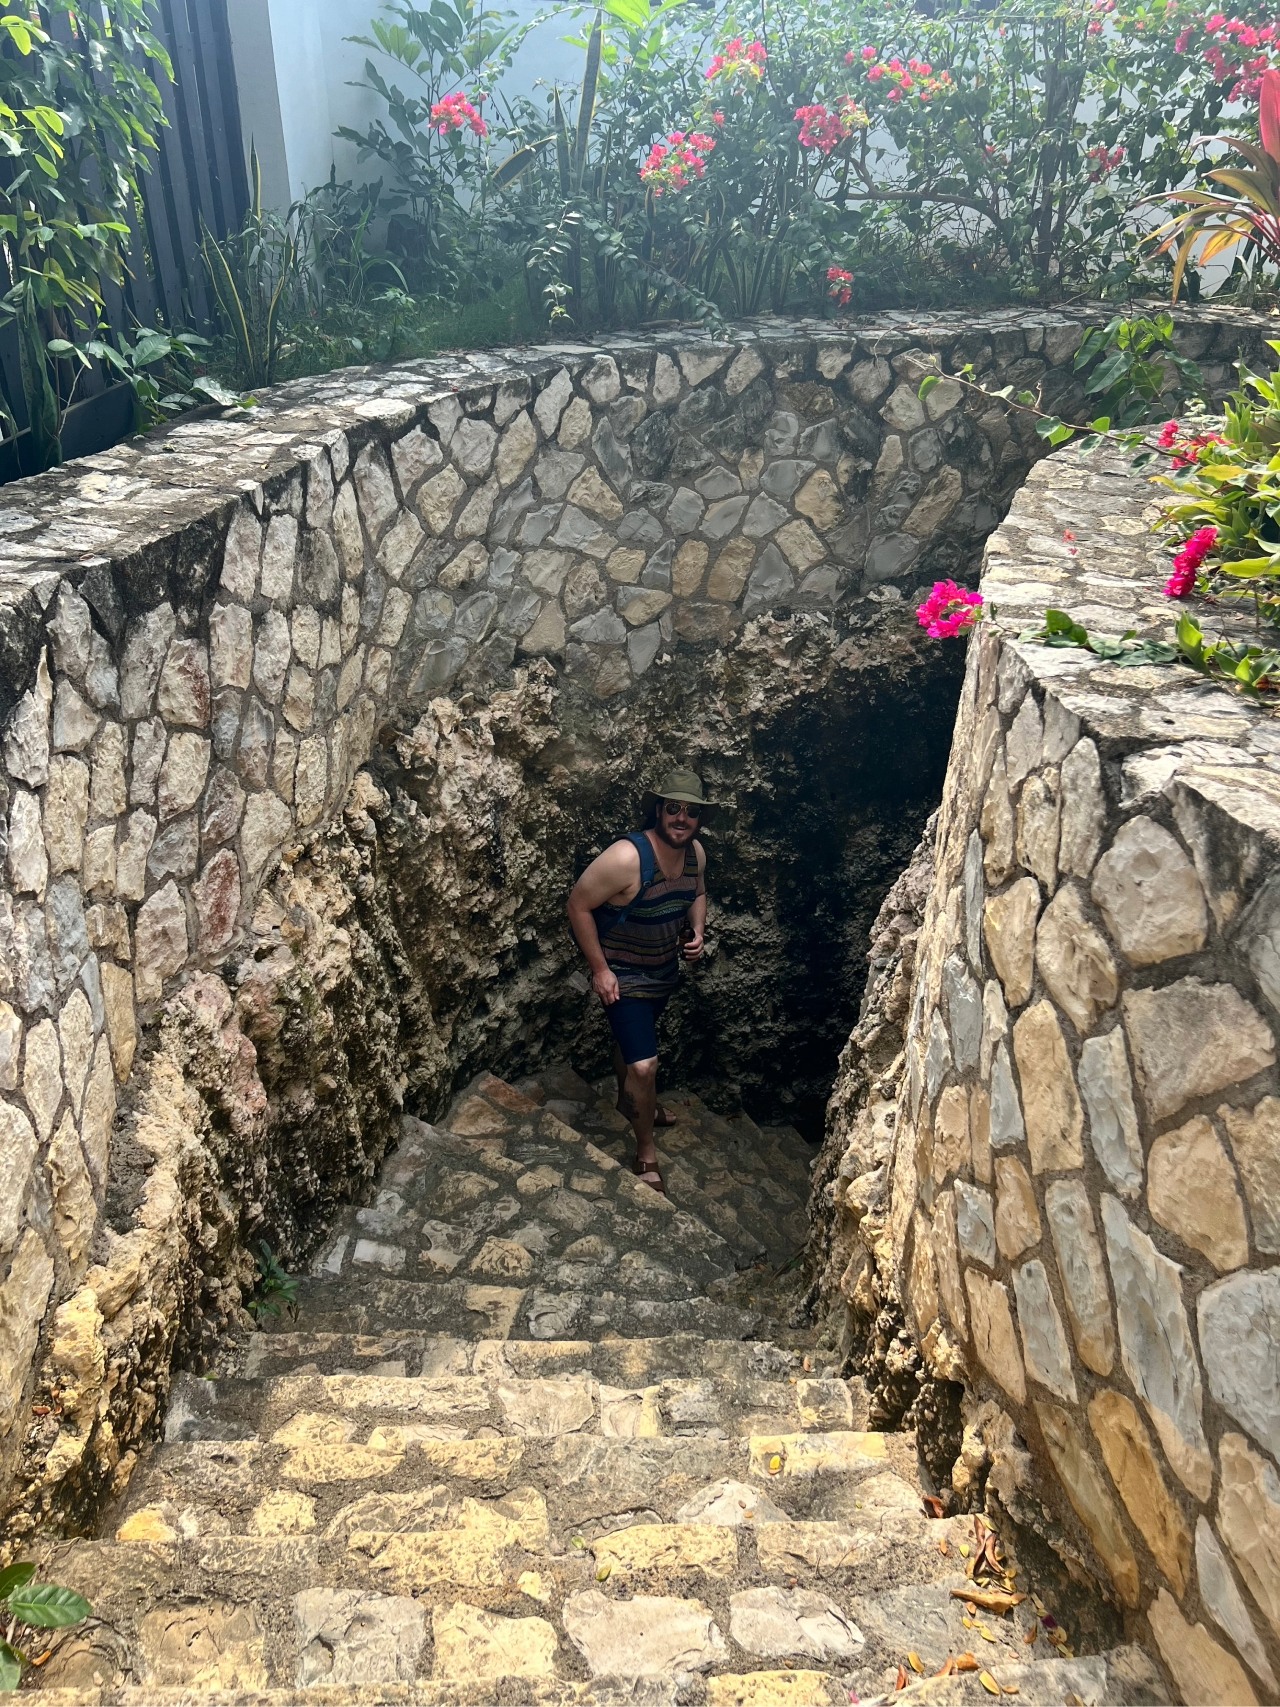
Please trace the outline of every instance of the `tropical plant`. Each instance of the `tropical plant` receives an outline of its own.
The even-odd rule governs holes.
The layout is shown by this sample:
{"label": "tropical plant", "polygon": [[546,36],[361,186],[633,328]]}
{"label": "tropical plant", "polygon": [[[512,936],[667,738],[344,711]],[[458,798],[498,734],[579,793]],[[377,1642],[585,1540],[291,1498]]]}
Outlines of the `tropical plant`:
{"label": "tropical plant", "polygon": [[298,1315],[297,1292],[298,1280],[285,1270],[271,1246],[265,1241],[259,1241],[257,1253],[259,1275],[257,1287],[247,1307],[256,1319],[273,1318],[285,1313],[296,1322]]}
{"label": "tropical plant", "polygon": [[6,1621],[0,1643],[0,1691],[7,1692],[19,1689],[25,1668],[32,1662],[26,1651],[16,1645],[19,1629],[52,1630],[68,1628],[80,1623],[91,1614],[90,1603],[70,1589],[36,1580],[36,1565],[22,1560],[0,1570],[0,1621]]}
{"label": "tropical plant", "polygon": [[[0,299],[0,317],[14,323],[19,339],[22,391],[38,466],[59,461],[62,423],[84,366],[68,351],[102,335],[103,284],[124,282],[130,216],[138,197],[140,176],[148,167],[163,109],[151,68],[170,73],[165,52],[150,27],[148,0],[103,0],[89,8],[73,0],[47,0],[38,13],[22,0],[0,0],[0,151],[9,162],[0,187],[0,248],[8,281]],[[6,434],[17,431],[12,398],[2,413]]]}
{"label": "tropical plant", "polygon": [[374,18],[368,35],[348,38],[407,72],[415,84],[406,91],[387,77],[371,57],[365,60],[363,86],[373,90],[386,103],[387,117],[375,119],[362,132],[343,126],[336,134],[357,146],[358,159],[377,158],[387,169],[389,184],[382,198],[391,250],[411,288],[438,291],[483,280],[485,249],[493,237],[485,206],[487,163],[485,143],[492,125],[482,113],[530,25],[515,26],[513,13],[487,6],[483,0],[432,0],[425,7],[398,0],[386,8],[392,18]]}
{"label": "tropical plant", "polygon": [[1250,252],[1262,263],[1280,267],[1280,70],[1270,69],[1261,78],[1259,106],[1260,145],[1235,136],[1215,139],[1241,156],[1246,166],[1217,167],[1208,173],[1208,179],[1222,187],[1220,193],[1199,188],[1174,191],[1167,199],[1183,205],[1184,210],[1163,224],[1152,238],[1161,254],[1173,253],[1172,294],[1177,299],[1188,262],[1195,259],[1201,266],[1234,249]]}
{"label": "tropical plant", "polygon": [[282,219],[263,207],[261,165],[254,147],[250,162],[250,205],[240,230],[219,241],[206,227],[202,232],[201,252],[221,320],[232,339],[235,382],[249,390],[272,384],[287,344],[289,309],[302,306],[310,260],[301,204],[295,204]]}

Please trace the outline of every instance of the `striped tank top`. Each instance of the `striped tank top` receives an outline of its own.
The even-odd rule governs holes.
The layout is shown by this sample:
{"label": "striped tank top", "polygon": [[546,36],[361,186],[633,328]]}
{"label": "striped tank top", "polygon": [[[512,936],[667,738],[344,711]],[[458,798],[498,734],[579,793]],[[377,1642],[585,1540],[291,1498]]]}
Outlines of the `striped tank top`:
{"label": "striped tank top", "polygon": [[623,909],[604,904],[593,913],[606,962],[618,979],[620,994],[627,999],[658,1000],[667,998],[677,985],[679,974],[679,935],[698,889],[698,862],[692,841],[686,850],[684,869],[675,879],[667,879],[658,866],[653,883],[631,904],[621,925],[615,922]]}

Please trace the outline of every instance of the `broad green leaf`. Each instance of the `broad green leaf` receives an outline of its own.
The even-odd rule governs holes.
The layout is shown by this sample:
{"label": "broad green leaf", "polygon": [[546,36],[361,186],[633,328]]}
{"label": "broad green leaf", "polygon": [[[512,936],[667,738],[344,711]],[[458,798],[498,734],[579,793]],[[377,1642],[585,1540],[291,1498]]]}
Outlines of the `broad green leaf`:
{"label": "broad green leaf", "polygon": [[16,1691],[20,1683],[24,1666],[24,1659],[20,1652],[5,1641],[0,1641],[0,1692]]}
{"label": "broad green leaf", "polygon": [[36,1628],[51,1629],[64,1628],[79,1623],[91,1613],[91,1605],[81,1595],[65,1587],[33,1581],[13,1591],[6,1602],[6,1609],[21,1622]]}
{"label": "broad green leaf", "polygon": [[22,1560],[0,1571],[0,1600],[4,1600],[14,1589],[28,1583],[35,1575],[36,1567],[34,1563]]}
{"label": "broad green leaf", "polygon": [[922,380],[918,389],[918,396],[920,400],[925,399],[929,394],[941,381],[941,376],[937,374],[928,374]]}

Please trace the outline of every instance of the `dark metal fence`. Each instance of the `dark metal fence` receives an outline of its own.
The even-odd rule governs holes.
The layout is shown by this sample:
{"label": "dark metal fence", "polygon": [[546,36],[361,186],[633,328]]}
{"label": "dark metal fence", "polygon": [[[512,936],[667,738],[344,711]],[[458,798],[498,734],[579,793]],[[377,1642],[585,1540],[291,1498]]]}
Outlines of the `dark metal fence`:
{"label": "dark metal fence", "polygon": [[[158,131],[158,154],[141,181],[142,205],[131,216],[125,285],[102,280],[106,325],[117,337],[160,322],[172,330],[207,331],[211,316],[208,286],[199,251],[202,224],[219,238],[240,227],[249,201],[226,0],[155,0],[155,28],[174,65],[172,82],[155,68],[167,123]],[[65,415],[61,438],[65,458],[104,448],[129,431],[134,413],[130,388],[112,381],[96,363],[78,381],[75,401]],[[0,447],[0,482],[33,470],[33,452],[16,327],[0,323],[0,390],[18,428],[14,439]],[[65,11],[48,12],[37,0],[36,12],[45,28],[78,51],[82,45],[68,26]],[[0,257],[0,292],[9,286]]]}

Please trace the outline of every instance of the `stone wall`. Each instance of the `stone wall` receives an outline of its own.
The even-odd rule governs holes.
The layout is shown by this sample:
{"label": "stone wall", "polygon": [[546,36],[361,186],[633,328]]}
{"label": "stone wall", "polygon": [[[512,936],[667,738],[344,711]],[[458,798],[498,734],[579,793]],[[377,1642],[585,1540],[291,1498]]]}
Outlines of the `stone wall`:
{"label": "stone wall", "polygon": [[[988,546],[982,589],[998,615],[973,635],[934,851],[922,850],[927,902],[899,901],[914,962],[894,984],[890,955],[843,1071],[820,1197],[843,1267],[824,1276],[865,1324],[898,1302],[933,1381],[963,1384],[965,1429],[953,1482],[967,1496],[988,1472],[995,1501],[1091,1568],[1125,1614],[1143,1619],[1186,1702],[1276,1700],[1280,1670],[1280,1388],[1280,1084],[1275,1063],[1280,988],[1280,736],[1274,715],[1179,667],[1120,668],[1079,649],[1055,650],[1016,638],[1054,604],[1097,633],[1167,634],[1172,620],[1150,486],[1125,466],[1066,453],[1037,466]],[[892,1384],[892,1337],[881,1349],[882,1385]]]}
{"label": "stone wall", "polygon": [[[0,1476],[20,1458],[26,1510],[86,1512],[103,1488],[127,1475],[134,1445],[163,1402],[168,1363],[236,1313],[253,1246],[265,1233],[303,1247],[335,1199],[360,1190],[394,1132],[406,1061],[434,1055],[437,1093],[452,1042],[426,1025],[440,997],[373,894],[380,791],[360,768],[407,751],[447,822],[467,815],[466,797],[441,787],[437,753],[472,742],[481,709],[549,667],[561,690],[619,725],[665,668],[730,655],[754,623],[791,621],[795,647],[856,609],[900,608],[917,582],[966,567],[1040,448],[1025,426],[949,381],[917,400],[924,365],[969,362],[991,384],[1039,385],[1069,406],[1081,316],[1000,314],[973,328],[959,318],[894,316],[845,328],[761,323],[718,345],[684,333],[350,372],[279,388],[251,410],[192,420],[5,491],[0,517],[0,815],[6,834],[0,917]],[[1255,326],[1193,313],[1182,338],[1218,381]],[[495,976],[497,962],[458,956],[433,983],[473,982]],[[389,992],[370,1019],[359,992]]]}

